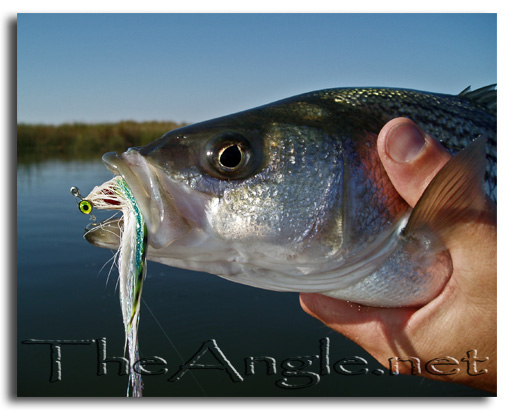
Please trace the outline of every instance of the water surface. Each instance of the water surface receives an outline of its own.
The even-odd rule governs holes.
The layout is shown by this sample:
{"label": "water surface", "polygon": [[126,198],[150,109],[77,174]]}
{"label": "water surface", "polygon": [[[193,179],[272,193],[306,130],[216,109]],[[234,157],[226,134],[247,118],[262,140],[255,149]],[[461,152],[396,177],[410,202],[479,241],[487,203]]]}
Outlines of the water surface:
{"label": "water surface", "polygon": [[[360,347],[310,317],[300,309],[297,293],[278,293],[236,284],[209,274],[187,271],[149,262],[147,278],[144,285],[139,335],[141,357],[155,361],[145,367],[152,375],[144,375],[144,396],[409,396],[484,395],[483,392],[457,385],[408,376],[393,376]],[[17,391],[19,396],[122,396],[126,394],[127,376],[120,376],[118,362],[106,362],[105,374],[101,376],[102,362],[98,350],[105,340],[107,358],[123,356],[124,334],[117,290],[117,270],[111,272],[113,252],[89,245],[82,237],[88,218],[79,212],[75,200],[69,193],[70,186],[78,186],[85,195],[112,176],[99,161],[51,161],[18,165],[17,180]],[[180,366],[189,361],[203,346],[206,350],[196,363],[214,367],[187,371],[177,380]],[[61,374],[57,375],[55,359],[60,349]],[[57,347],[57,340],[66,341]],[[53,345],[41,341],[54,341]]]}

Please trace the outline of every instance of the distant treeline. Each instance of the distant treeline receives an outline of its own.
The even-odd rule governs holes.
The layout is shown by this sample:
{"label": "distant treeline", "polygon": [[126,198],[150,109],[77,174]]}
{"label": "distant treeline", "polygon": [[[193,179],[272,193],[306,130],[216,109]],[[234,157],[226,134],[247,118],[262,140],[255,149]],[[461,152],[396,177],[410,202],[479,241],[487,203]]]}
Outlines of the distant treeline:
{"label": "distant treeline", "polygon": [[106,152],[111,151],[123,152],[129,147],[144,145],[169,131],[187,125],[183,123],[152,121],[148,122],[123,121],[118,123],[87,124],[83,123],[64,124],[55,126],[47,125],[17,124],[17,146],[18,160],[35,161],[54,157],[59,158],[88,158],[101,155]]}

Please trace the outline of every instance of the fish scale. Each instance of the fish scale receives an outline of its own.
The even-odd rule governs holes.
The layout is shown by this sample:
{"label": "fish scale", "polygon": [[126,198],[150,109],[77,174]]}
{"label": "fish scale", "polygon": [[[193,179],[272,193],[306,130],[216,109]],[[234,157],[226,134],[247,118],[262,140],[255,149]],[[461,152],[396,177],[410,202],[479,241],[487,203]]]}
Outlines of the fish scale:
{"label": "fish scale", "polygon": [[[350,88],[322,90],[297,96],[275,103],[281,107],[299,100],[303,102],[302,109],[315,113],[323,113],[318,116],[304,116],[321,122],[326,117],[331,122],[346,128],[343,121],[359,115],[361,130],[367,130],[376,134],[387,121],[396,117],[407,117],[414,121],[426,132],[439,140],[444,147],[454,154],[466,147],[468,143],[480,136],[487,136],[486,154],[488,161],[484,186],[489,196],[496,202],[496,95],[495,84],[475,91],[464,91],[456,96],[399,89],[379,88],[364,88],[358,89]],[[324,128],[332,129],[334,126],[324,124]],[[294,109],[288,115],[297,114]],[[268,108],[273,111],[273,104]],[[291,118],[292,123],[298,119]],[[352,136],[357,134],[351,131]],[[312,106],[309,110],[308,105]]]}

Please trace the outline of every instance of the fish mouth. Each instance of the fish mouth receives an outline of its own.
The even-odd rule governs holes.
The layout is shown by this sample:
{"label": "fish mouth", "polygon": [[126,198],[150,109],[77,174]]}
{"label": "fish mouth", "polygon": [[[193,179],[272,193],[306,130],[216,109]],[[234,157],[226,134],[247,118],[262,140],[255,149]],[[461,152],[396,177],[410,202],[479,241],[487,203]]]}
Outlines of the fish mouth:
{"label": "fish mouth", "polygon": [[[170,190],[171,185],[173,189],[173,184],[162,185],[163,177],[159,171],[149,163],[148,159],[141,155],[138,148],[130,148],[119,156],[114,152],[110,152],[103,155],[102,159],[107,168],[114,174],[122,177],[129,187],[143,215],[148,232],[148,245],[154,249],[160,249],[166,247],[177,239],[185,236],[191,230],[193,223],[187,219],[183,217],[174,200],[180,193],[178,189]],[[101,222],[95,229],[86,232],[86,239],[93,244],[103,246],[99,243],[109,244],[108,248],[113,248],[114,239],[106,238],[107,234],[98,232],[104,230]],[[112,223],[105,227],[110,230]]]}

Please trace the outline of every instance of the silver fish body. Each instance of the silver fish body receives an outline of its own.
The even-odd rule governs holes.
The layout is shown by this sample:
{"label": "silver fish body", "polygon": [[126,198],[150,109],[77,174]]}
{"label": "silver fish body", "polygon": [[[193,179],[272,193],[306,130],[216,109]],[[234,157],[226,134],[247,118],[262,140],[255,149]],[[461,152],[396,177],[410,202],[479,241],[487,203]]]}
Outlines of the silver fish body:
{"label": "silver fish body", "polygon": [[[148,258],[168,265],[212,273],[240,283],[278,291],[317,292],[371,306],[414,306],[427,303],[439,293],[452,271],[451,258],[434,231],[416,229],[407,237],[403,231],[412,212],[393,187],[378,158],[375,141],[381,128],[390,119],[401,116],[410,118],[455,154],[479,136],[487,140],[484,191],[496,200],[496,141],[495,88],[487,88],[454,96],[395,89],[331,89],[301,95],[254,109],[174,130],[144,147],[130,149],[122,154],[108,153],[102,157],[108,168],[125,179],[141,209],[148,227]],[[96,229],[85,236],[94,245],[112,248],[116,240]]]}

